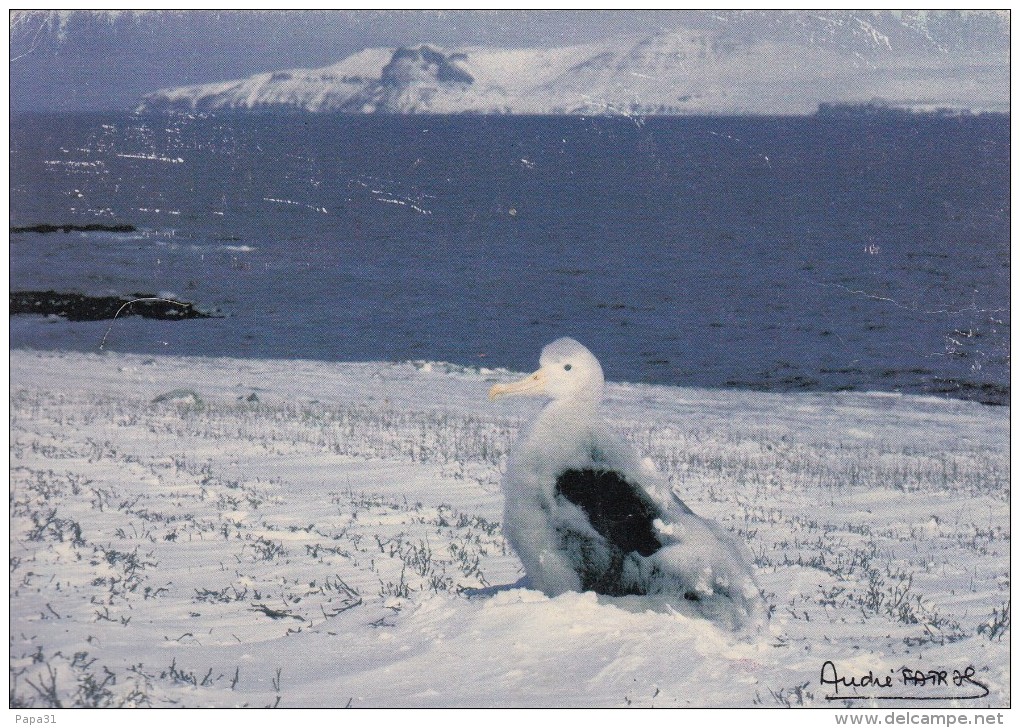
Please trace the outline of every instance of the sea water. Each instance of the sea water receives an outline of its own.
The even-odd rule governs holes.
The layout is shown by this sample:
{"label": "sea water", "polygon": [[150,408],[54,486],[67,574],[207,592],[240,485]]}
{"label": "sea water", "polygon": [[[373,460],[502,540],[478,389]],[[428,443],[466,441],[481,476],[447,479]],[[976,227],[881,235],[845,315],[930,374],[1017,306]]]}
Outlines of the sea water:
{"label": "sea water", "polygon": [[135,232],[11,233],[11,289],[111,295],[154,294],[186,300],[224,317],[167,322],[133,317],[101,322],[74,322],[39,316],[11,317],[11,347],[334,360],[439,360],[470,366],[533,369],[542,345],[564,334],[579,339],[599,357],[609,380],[786,391],[876,390],[935,394],[1002,404],[1009,401],[1009,117],[1005,116],[838,118],[594,118],[463,116],[345,116],[302,114],[144,115],[124,114],[16,116],[11,125],[11,227],[51,224],[131,224]]}

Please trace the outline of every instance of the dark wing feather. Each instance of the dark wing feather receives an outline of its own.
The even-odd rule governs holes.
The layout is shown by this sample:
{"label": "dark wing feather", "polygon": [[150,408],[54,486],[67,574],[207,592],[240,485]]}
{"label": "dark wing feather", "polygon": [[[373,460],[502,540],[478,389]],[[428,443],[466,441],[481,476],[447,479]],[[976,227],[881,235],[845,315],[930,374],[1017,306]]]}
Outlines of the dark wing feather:
{"label": "dark wing feather", "polygon": [[635,552],[643,556],[650,556],[663,546],[657,536],[652,522],[659,516],[658,510],[650,499],[638,486],[627,481],[616,471],[584,469],[569,469],[558,475],[556,483],[556,493],[582,510],[586,514],[593,529],[625,554]]}

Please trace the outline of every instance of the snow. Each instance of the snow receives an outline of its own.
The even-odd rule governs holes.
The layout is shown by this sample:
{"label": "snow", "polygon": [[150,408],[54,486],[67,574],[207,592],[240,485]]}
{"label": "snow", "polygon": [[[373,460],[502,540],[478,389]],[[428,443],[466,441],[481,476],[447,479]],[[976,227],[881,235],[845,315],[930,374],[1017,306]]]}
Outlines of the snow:
{"label": "snow", "polygon": [[583,60],[592,58],[605,50],[604,46],[592,44],[581,44],[555,48],[499,49],[495,48],[473,47],[465,49],[466,60],[464,64],[477,83],[497,86],[509,92],[523,93],[536,86],[553,81]]}
{"label": "snow", "polygon": [[[11,351],[11,705],[356,706],[660,706],[1001,707],[1009,704],[1009,409],[927,397],[838,394],[774,394],[608,383],[603,411],[608,424],[656,467],[691,507],[749,545],[772,618],[762,636],[740,636],[700,618],[654,611],[628,601],[572,591],[552,597],[518,585],[522,566],[502,535],[501,474],[520,429],[538,412],[538,401],[485,401],[489,386],[519,376],[502,370],[467,369],[437,362],[359,363]],[[819,670],[828,659],[845,675],[917,669],[973,670],[988,697],[960,700],[968,687],[914,687],[910,693],[957,696],[947,701],[827,701]]]}

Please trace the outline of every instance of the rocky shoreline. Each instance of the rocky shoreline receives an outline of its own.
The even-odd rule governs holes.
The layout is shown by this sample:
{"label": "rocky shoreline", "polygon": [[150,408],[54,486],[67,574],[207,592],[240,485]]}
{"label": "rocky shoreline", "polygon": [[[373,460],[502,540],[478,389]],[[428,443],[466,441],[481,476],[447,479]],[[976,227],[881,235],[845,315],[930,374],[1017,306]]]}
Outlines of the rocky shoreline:
{"label": "rocky shoreline", "polygon": [[96,321],[128,316],[141,316],[147,318],[172,321],[178,320],[222,317],[217,314],[199,311],[192,302],[180,301],[142,293],[125,296],[91,296],[75,293],[64,293],[53,291],[11,291],[10,296],[10,312],[11,316],[30,314],[61,317],[73,321]]}
{"label": "rocky shoreline", "polygon": [[107,224],[96,223],[92,224],[64,224],[60,225],[42,224],[30,226],[12,227],[8,230],[12,234],[34,233],[41,234],[48,234],[58,232],[68,233],[73,232],[114,232],[119,233],[134,232],[138,229],[132,224]]}

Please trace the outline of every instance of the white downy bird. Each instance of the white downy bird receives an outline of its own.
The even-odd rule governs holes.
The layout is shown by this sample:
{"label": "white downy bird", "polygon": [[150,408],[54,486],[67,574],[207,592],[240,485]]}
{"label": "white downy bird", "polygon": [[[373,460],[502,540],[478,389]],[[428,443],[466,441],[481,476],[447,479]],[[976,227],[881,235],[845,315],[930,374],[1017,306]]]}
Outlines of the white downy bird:
{"label": "white downy bird", "polygon": [[517,382],[492,386],[489,399],[514,394],[545,396],[551,400],[517,443],[503,479],[505,497],[504,532],[523,563],[530,585],[551,596],[570,591],[591,591],[613,597],[641,597],[649,606],[664,605],[686,615],[700,615],[733,629],[762,624],[761,594],[751,571],[748,548],[715,523],[694,514],[650,465],[643,465],[634,449],[609,429],[599,414],[605,381],[599,361],[586,348],[571,338],[561,338],[543,348],[539,370]]}

